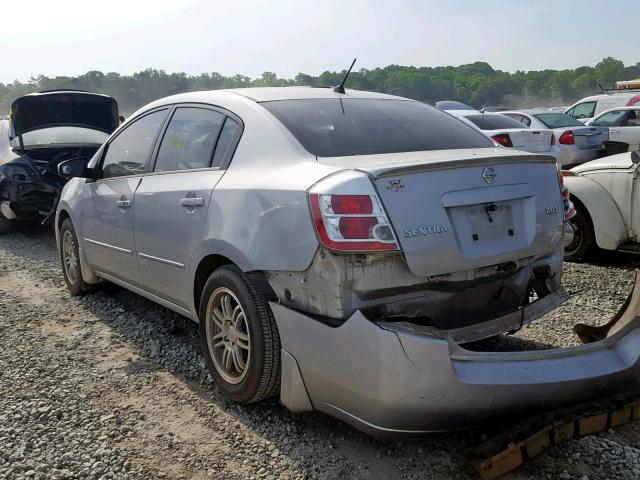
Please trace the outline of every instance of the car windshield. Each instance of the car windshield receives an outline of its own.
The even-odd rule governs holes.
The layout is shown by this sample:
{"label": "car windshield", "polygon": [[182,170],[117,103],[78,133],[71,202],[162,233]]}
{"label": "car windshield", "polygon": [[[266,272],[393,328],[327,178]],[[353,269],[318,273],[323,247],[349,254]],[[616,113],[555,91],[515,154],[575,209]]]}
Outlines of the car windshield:
{"label": "car windshield", "polygon": [[483,135],[448,114],[422,103],[409,100],[336,98],[332,99],[305,99],[272,101],[260,103],[283,124],[310,153],[322,157],[330,157],[450,149],[477,148],[490,148],[494,144]]}
{"label": "car windshield", "polygon": [[100,145],[105,142],[109,134],[96,130],[88,128],[64,126],[39,129],[24,133],[22,136],[24,147],[43,147],[65,145]]}
{"label": "car windshield", "polygon": [[511,129],[518,128],[520,129],[527,128],[524,124],[512,118],[499,114],[490,114],[465,115],[465,118],[473,123],[482,130],[490,130]]}
{"label": "car windshield", "polygon": [[538,114],[535,114],[535,117],[543,123],[546,127],[551,129],[564,127],[579,126],[583,126],[585,125],[572,117],[563,113],[542,113]]}

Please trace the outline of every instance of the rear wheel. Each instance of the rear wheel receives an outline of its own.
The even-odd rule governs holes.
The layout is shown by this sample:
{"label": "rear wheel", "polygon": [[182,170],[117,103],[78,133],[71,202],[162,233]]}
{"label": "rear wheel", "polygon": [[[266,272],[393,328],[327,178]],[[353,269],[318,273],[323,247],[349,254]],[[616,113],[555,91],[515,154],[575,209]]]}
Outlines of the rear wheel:
{"label": "rear wheel", "polygon": [[564,259],[570,261],[583,261],[592,253],[595,247],[595,236],[590,218],[585,209],[577,205],[576,206],[577,215],[565,224],[565,238]]}
{"label": "rear wheel", "polygon": [[239,403],[250,403],[276,395],[279,391],[280,379],[280,342],[276,324],[267,301],[248,276],[234,267],[226,266],[218,269],[210,276],[204,288],[200,305],[200,321],[201,343],[206,362],[213,378],[228,398]]}
{"label": "rear wheel", "polygon": [[77,238],[70,218],[66,218],[63,223],[60,230],[60,252],[63,269],[63,275],[66,283],[71,294],[75,296],[83,295],[89,292],[92,287],[83,280],[81,271]]}

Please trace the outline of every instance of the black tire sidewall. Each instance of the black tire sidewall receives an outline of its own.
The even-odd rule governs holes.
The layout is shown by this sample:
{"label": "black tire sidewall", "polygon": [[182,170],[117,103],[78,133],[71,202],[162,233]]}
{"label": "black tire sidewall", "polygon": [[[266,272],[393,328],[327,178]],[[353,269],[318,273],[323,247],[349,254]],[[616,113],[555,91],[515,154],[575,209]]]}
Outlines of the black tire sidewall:
{"label": "black tire sidewall", "polygon": [[[245,283],[251,281],[235,267],[222,267],[212,273],[205,285],[202,294],[199,308],[200,334],[201,345],[207,366],[216,383],[230,400],[240,403],[249,403],[258,399],[259,393],[265,367],[265,357],[266,349],[274,348],[274,344],[266,344],[263,332],[264,327],[263,322],[274,321],[269,318],[264,318],[264,314],[271,315],[269,306],[263,296],[252,291]],[[245,313],[250,336],[251,348],[249,366],[249,370],[243,380],[236,384],[227,383],[217,371],[210,354],[207,341],[208,334],[207,329],[206,315],[207,305],[212,294],[218,287],[225,287],[231,290],[236,296]],[[256,303],[260,303],[259,307]]]}
{"label": "black tire sidewall", "polygon": [[10,231],[13,224],[13,221],[7,218],[0,211],[0,234],[2,234],[6,233]]}
{"label": "black tire sidewall", "polygon": [[582,237],[582,240],[579,247],[571,254],[565,254],[563,259],[571,261],[581,261],[587,258],[592,251],[594,246],[594,241],[595,241],[593,229],[590,219],[584,210],[576,207],[576,216],[570,222],[574,223],[581,233]]}
{"label": "black tire sidewall", "polygon": [[[60,245],[59,252],[62,265],[63,276],[66,284],[70,292],[73,296],[78,296],[83,294],[86,292],[87,286],[83,280],[80,264],[80,258],[77,238],[73,224],[70,218],[64,220],[60,229]],[[78,274],[76,283],[71,283],[68,277],[64,266],[63,247],[62,243],[65,230],[66,231],[70,231],[74,240],[74,248],[76,256],[78,259]]]}

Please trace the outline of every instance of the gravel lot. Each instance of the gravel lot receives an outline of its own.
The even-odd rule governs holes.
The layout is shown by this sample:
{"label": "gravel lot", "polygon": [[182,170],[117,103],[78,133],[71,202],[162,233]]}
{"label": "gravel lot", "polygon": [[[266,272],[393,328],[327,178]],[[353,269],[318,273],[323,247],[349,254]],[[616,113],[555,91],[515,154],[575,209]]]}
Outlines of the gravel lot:
{"label": "gravel lot", "polygon": [[[64,287],[52,233],[43,229],[0,236],[0,479],[91,478],[138,479],[165,478],[224,479],[335,479],[475,479],[464,461],[464,449],[477,443],[482,432],[433,435],[395,441],[374,440],[331,418],[317,413],[292,415],[274,401],[243,407],[226,402],[212,385],[198,351],[196,326],[167,310],[114,286],[80,299],[70,297]],[[551,345],[574,345],[571,318],[589,322],[605,322],[622,303],[633,282],[632,268],[640,265],[640,257],[605,256],[594,265],[566,265],[565,285],[574,298],[557,312],[518,333],[519,341]],[[571,441],[544,454],[504,478],[508,480],[531,479],[640,479],[640,426],[639,422],[600,435]]]}

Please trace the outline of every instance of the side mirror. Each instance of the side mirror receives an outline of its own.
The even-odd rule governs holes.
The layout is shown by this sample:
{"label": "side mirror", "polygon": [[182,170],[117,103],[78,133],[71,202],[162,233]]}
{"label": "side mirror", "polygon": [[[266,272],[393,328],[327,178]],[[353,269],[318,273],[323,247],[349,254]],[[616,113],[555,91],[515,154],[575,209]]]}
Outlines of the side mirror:
{"label": "side mirror", "polygon": [[637,165],[639,162],[640,164],[640,151],[636,150],[631,152],[631,159],[633,163]]}
{"label": "side mirror", "polygon": [[87,160],[83,158],[77,158],[64,161],[58,164],[58,174],[66,178],[77,177],[90,178],[91,171],[87,167]]}

